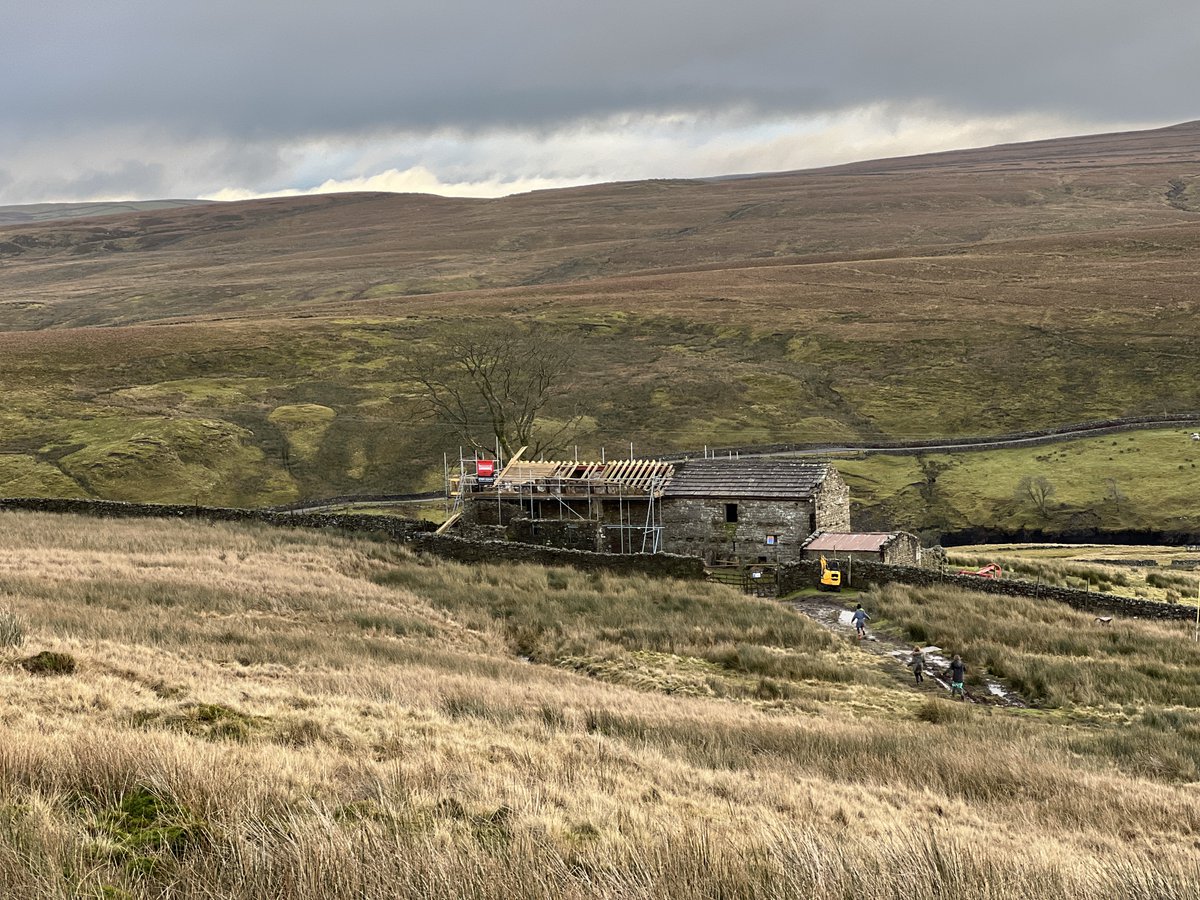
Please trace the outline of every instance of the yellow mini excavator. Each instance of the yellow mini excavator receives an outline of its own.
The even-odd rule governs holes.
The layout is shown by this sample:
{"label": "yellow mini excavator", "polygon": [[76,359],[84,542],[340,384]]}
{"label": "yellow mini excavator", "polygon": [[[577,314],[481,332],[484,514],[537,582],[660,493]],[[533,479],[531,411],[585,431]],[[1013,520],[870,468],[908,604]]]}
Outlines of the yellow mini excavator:
{"label": "yellow mini excavator", "polygon": [[818,588],[824,591],[840,592],[842,583],[841,563],[837,559],[830,562],[822,555],[820,558],[821,570]]}

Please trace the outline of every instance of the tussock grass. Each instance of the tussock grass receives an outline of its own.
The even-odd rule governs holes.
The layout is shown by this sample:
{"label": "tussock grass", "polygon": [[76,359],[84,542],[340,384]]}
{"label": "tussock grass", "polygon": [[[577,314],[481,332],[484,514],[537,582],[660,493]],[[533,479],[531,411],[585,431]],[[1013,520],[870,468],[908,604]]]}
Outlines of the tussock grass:
{"label": "tussock grass", "polygon": [[[0,579],[33,644],[76,657],[76,674],[36,680],[15,666],[15,648],[0,653],[0,854],[0,892],[7,896],[437,898],[909,897],[914,893],[996,898],[1200,897],[1200,869],[1188,855],[1174,852],[1200,835],[1200,799],[1187,784],[1198,722],[1178,678],[1156,700],[1024,714],[945,702],[905,687],[883,663],[781,607],[721,588],[518,566],[459,567],[372,542],[249,527],[130,521],[108,523],[30,515],[0,515]],[[995,609],[975,594],[944,598],[898,589],[870,600],[896,628],[910,599],[931,631],[957,606],[964,637],[975,618],[992,620],[995,634],[1023,635],[1013,651],[1033,654],[1034,611]],[[1139,626],[1120,636],[1132,669],[1192,665],[1175,631]],[[1084,644],[1036,645],[1040,657],[1069,659]]]}
{"label": "tussock grass", "polygon": [[19,647],[24,643],[26,626],[23,620],[12,609],[0,609],[0,647]]}
{"label": "tussock grass", "polygon": [[968,683],[977,682],[980,666],[1005,679],[1026,696],[1046,705],[1106,706],[1140,704],[1197,706],[1200,702],[1200,645],[1191,640],[1187,623],[1165,623],[1118,620],[1110,627],[1096,627],[1093,615],[1076,611],[1060,603],[1004,596],[975,594],[951,588],[899,589],[891,585],[874,593],[870,600],[888,620],[915,641],[935,643],[951,653],[959,653],[973,670],[968,675]]}

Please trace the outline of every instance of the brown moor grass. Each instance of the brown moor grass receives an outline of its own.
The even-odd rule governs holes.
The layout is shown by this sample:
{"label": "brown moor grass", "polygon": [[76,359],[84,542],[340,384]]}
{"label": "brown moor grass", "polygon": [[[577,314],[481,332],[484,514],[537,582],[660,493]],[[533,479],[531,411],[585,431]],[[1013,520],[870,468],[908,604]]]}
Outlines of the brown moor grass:
{"label": "brown moor grass", "polygon": [[[1022,711],[972,707],[950,717],[922,713],[938,696],[909,689],[901,671],[771,602],[745,598],[722,587],[505,565],[470,567],[417,557],[390,545],[305,532],[177,522],[98,521],[7,513],[0,517],[0,593],[27,633],[24,647],[0,651],[0,894],[31,897],[526,898],[833,897],[1200,897],[1200,797],[1180,767],[1131,769],[1122,736],[1132,723],[1160,737],[1152,749],[1196,761],[1194,724],[1180,705],[1188,687],[1175,679],[1146,701]],[[1147,625],[1134,628],[1134,665],[1190,666],[1185,635]],[[1033,613],[980,607],[1021,653],[1070,653],[1037,645],[1022,624]],[[75,674],[35,679],[14,664],[19,656],[44,649],[73,655]],[[988,600],[964,593],[951,601],[967,611]]]}

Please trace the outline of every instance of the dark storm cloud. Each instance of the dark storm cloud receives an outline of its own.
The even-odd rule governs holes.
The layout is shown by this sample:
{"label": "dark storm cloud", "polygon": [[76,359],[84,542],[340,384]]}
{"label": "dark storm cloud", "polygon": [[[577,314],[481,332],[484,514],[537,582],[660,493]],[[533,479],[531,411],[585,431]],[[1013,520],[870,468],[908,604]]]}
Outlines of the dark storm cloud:
{"label": "dark storm cloud", "polygon": [[[35,182],[30,188],[36,193],[42,191],[53,194],[84,197],[101,196],[135,196],[147,194],[151,196],[163,196],[169,192],[165,167],[159,163],[149,163],[132,160],[126,160],[110,168],[102,169],[91,169],[65,174],[58,173],[40,183]],[[4,186],[0,178],[0,189]]]}
{"label": "dark storm cloud", "polygon": [[1200,70],[1193,37],[1200,33],[1200,3],[1171,0],[1139,4],[1077,0],[897,0],[664,2],[660,0],[522,0],[478,2],[408,3],[395,0],[172,0],[118,0],[89,4],[58,1],[3,3],[0,69],[10,87],[0,99],[0,127],[9,137],[78,134],[92,127],[154,127],[181,136],[267,139],[402,129],[551,128],[569,121],[618,113],[739,110],[749,115],[825,112],[871,103],[929,104],[963,115],[1066,113],[1096,121],[1182,120],[1197,115],[1193,92]]}

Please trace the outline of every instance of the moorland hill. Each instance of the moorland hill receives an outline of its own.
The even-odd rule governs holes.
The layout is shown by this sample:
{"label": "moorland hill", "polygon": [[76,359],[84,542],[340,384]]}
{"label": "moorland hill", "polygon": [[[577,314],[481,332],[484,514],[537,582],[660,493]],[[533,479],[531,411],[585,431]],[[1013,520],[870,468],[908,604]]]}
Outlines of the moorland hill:
{"label": "moorland hill", "polygon": [[[1200,280],[1200,123],[1154,131],[1064,139],[772,175],[600,185],[486,200],[375,194],[334,195],[215,204],[0,229],[0,382],[6,389],[0,491],[253,504],[337,493],[415,489],[439,485],[443,452],[455,452],[459,438],[416,417],[416,389],[402,362],[467,324],[510,318],[542,322],[575,346],[569,394],[547,409],[550,418],[586,414],[573,439],[584,453],[632,441],[643,453],[762,442],[988,434],[1098,418],[1200,409],[1194,285]],[[967,487],[970,507],[943,492],[934,515],[941,521],[1017,513]],[[921,493],[940,471],[925,466],[899,486],[901,507],[920,520]],[[1105,522],[1155,521],[1155,500],[1152,496],[1106,509]],[[1107,489],[1102,464],[1064,515],[1097,505]],[[855,493],[867,501],[891,473],[862,474]],[[1009,499],[1021,473],[1001,467],[1003,484],[988,489]],[[1175,471],[1181,460],[1146,454],[1145,467]],[[1179,489],[1193,490],[1189,467]]]}
{"label": "moorland hill", "polygon": [[128,213],[201,205],[207,201],[174,199],[169,200],[117,201],[102,201],[71,203],[45,203],[8,205],[0,206],[0,225],[7,226],[20,225],[72,219],[122,215]]}
{"label": "moorland hill", "polygon": [[299,197],[177,207],[116,216],[52,222],[0,232],[0,258],[26,300],[0,321],[12,328],[70,324],[119,324],[215,312],[253,314],[329,301],[571,283],[639,273],[921,257],[985,243],[1191,223],[1200,207],[1193,170],[1200,159],[1200,122],[1152,132],[1084,137],[938,154],[790,173],[707,180],[662,180],[598,185],[479,200],[418,195],[360,194]]}

